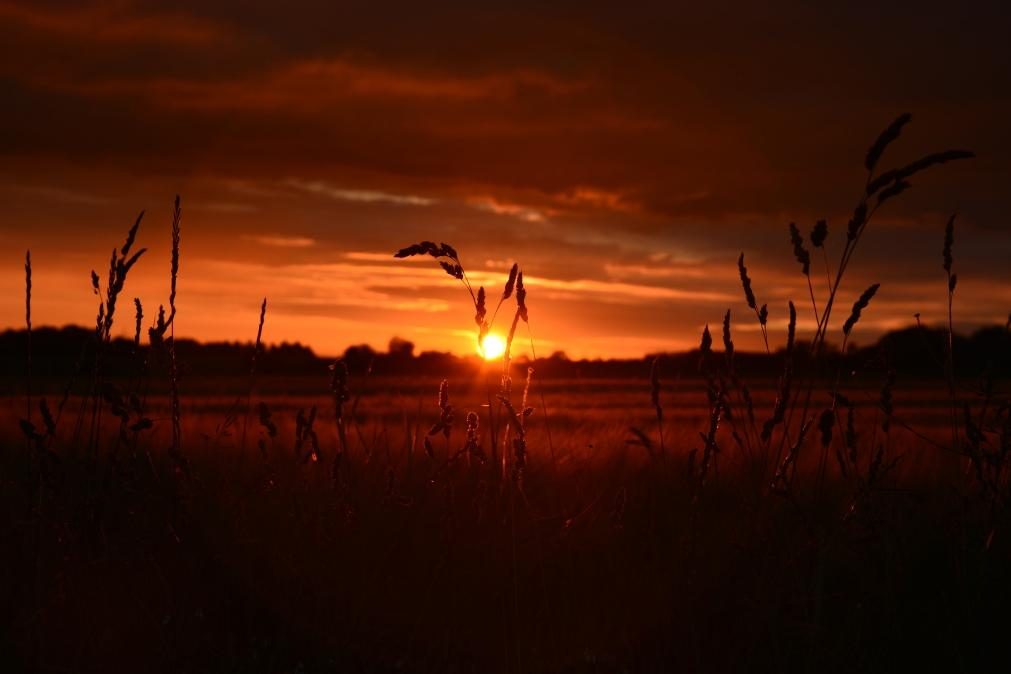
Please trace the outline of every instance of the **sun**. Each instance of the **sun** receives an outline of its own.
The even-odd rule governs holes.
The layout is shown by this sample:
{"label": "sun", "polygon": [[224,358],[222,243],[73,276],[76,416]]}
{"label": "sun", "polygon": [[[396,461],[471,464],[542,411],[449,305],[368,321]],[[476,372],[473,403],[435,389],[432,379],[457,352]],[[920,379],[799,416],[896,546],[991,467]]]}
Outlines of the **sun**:
{"label": "sun", "polygon": [[492,333],[485,336],[482,342],[478,344],[477,351],[484,359],[489,361],[497,359],[504,355],[506,347],[506,342],[501,336]]}

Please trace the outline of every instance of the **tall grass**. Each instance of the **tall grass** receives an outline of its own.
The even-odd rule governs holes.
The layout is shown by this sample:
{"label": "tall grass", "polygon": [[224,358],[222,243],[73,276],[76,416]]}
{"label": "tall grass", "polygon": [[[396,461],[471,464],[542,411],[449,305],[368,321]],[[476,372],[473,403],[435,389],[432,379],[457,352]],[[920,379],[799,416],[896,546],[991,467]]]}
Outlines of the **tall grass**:
{"label": "tall grass", "polygon": [[27,250],[25,256],[25,320],[27,341],[26,362],[26,419],[30,424],[32,417],[32,330],[31,307],[32,279],[32,274],[31,251]]}
{"label": "tall grass", "polygon": [[248,421],[255,384],[257,357],[261,348],[261,343],[266,314],[267,304],[267,298],[264,297],[261,304],[259,315],[259,319],[256,336],[253,347],[253,352],[250,360],[249,385],[247,394],[241,439],[240,444],[240,457],[244,454],[245,450]]}

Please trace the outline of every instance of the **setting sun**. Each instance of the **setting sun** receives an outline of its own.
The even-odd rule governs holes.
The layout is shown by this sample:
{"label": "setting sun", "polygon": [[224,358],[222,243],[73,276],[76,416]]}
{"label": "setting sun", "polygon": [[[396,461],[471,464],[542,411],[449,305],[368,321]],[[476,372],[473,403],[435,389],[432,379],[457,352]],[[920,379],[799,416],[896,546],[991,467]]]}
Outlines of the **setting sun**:
{"label": "setting sun", "polygon": [[504,354],[506,347],[505,340],[500,336],[496,334],[487,334],[477,348],[479,354],[486,360],[494,360],[499,358]]}

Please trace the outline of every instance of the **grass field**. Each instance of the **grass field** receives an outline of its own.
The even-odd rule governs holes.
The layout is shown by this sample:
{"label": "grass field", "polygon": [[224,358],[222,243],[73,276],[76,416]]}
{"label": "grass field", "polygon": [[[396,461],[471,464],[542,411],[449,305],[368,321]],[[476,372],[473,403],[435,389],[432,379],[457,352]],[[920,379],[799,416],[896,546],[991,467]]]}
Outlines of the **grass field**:
{"label": "grass field", "polygon": [[[912,659],[972,669],[992,659],[1007,593],[1005,540],[986,545],[989,516],[964,493],[940,486],[964,484],[963,463],[899,427],[890,432],[890,451],[903,458],[893,475],[870,494],[835,475],[816,492],[817,450],[800,460],[804,480],[789,498],[770,494],[764,458],[732,447],[719,455],[715,478],[701,491],[688,459],[709,414],[703,393],[666,389],[668,455],[661,457],[632,442],[632,424],[657,437],[646,377],[639,381],[545,382],[548,416],[536,411],[529,421],[530,458],[522,490],[489,464],[446,463],[460,443],[436,437],[429,457],[422,440],[438,416],[437,382],[373,381],[357,403],[338,489],[329,467],[337,443],[332,412],[319,414],[321,461],[306,461],[295,450],[295,410],[329,406],[326,397],[266,397],[278,430],[275,439],[252,413],[244,452],[239,450],[242,416],[227,424],[236,407],[234,397],[205,397],[186,401],[183,427],[189,478],[177,480],[164,448],[171,442],[169,400],[152,398],[147,409],[155,424],[141,444],[119,447],[116,460],[98,464],[60,449],[59,478],[35,491],[18,479],[31,471],[16,435],[4,441],[5,595],[11,608],[3,646],[8,658],[48,670],[305,671],[636,671],[769,669],[850,671],[904,668]],[[943,438],[947,429],[937,389],[896,390],[895,416],[929,437]],[[861,429],[878,427],[881,411],[868,387],[856,422]],[[450,390],[460,408],[482,410],[482,382],[472,392]],[[4,399],[4,428],[14,427],[20,400]],[[755,395],[759,416],[766,416],[775,395],[771,387]],[[489,447],[491,425],[485,422],[480,444]],[[103,437],[116,438],[115,420]]]}

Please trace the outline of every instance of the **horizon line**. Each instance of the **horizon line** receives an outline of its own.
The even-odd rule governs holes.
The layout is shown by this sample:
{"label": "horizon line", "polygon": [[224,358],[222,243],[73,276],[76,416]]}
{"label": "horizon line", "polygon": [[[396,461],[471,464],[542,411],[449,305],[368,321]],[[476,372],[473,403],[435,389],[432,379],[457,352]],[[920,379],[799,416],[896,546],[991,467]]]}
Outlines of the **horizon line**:
{"label": "horizon line", "polygon": [[[555,350],[550,355],[532,358],[525,354],[512,357],[512,361],[533,362],[550,360],[559,353],[571,362],[613,361],[611,362],[646,360],[660,356],[682,356],[700,353],[700,347],[685,350],[667,351],[650,351],[636,357],[599,356],[574,358],[568,356],[564,350]],[[386,351],[365,342],[348,344],[338,355],[318,351],[308,344],[296,341],[261,342],[261,350],[286,346],[295,346],[305,349],[321,360],[342,359],[351,348],[367,348],[378,354],[390,355],[395,352],[389,350],[389,344],[398,339],[415,346],[413,341],[393,334],[388,341]],[[849,349],[869,348],[878,343],[886,336],[918,328],[928,332],[940,331],[947,334],[947,326],[912,322],[904,326],[885,331],[874,340],[865,345],[855,341],[849,342]],[[238,347],[252,347],[256,343],[252,340],[204,340],[194,337],[180,335],[177,339],[202,346],[221,345],[232,345]],[[52,331],[57,332],[73,330],[89,333],[95,332],[92,327],[71,323],[58,326],[49,324],[33,325],[30,332]],[[970,338],[984,330],[992,329],[1011,330],[1011,317],[1003,326],[998,322],[978,325],[968,331],[953,331],[954,338]],[[413,358],[426,354],[450,356],[464,360],[482,361],[481,356],[475,353],[461,354],[453,351],[425,350],[412,353]],[[772,357],[782,352],[785,347],[779,346],[768,352],[760,349],[750,350],[734,350],[735,355],[762,357]],[[10,334],[25,334],[29,331],[24,327],[8,326],[0,329],[0,337]],[[838,352],[840,345],[830,341],[825,343],[830,351]],[[134,341],[122,332],[112,341]],[[798,336],[796,343],[799,345],[809,341]],[[723,353],[722,344],[720,349],[714,349],[714,353]],[[142,348],[150,348],[150,343],[144,344],[142,339]]]}

